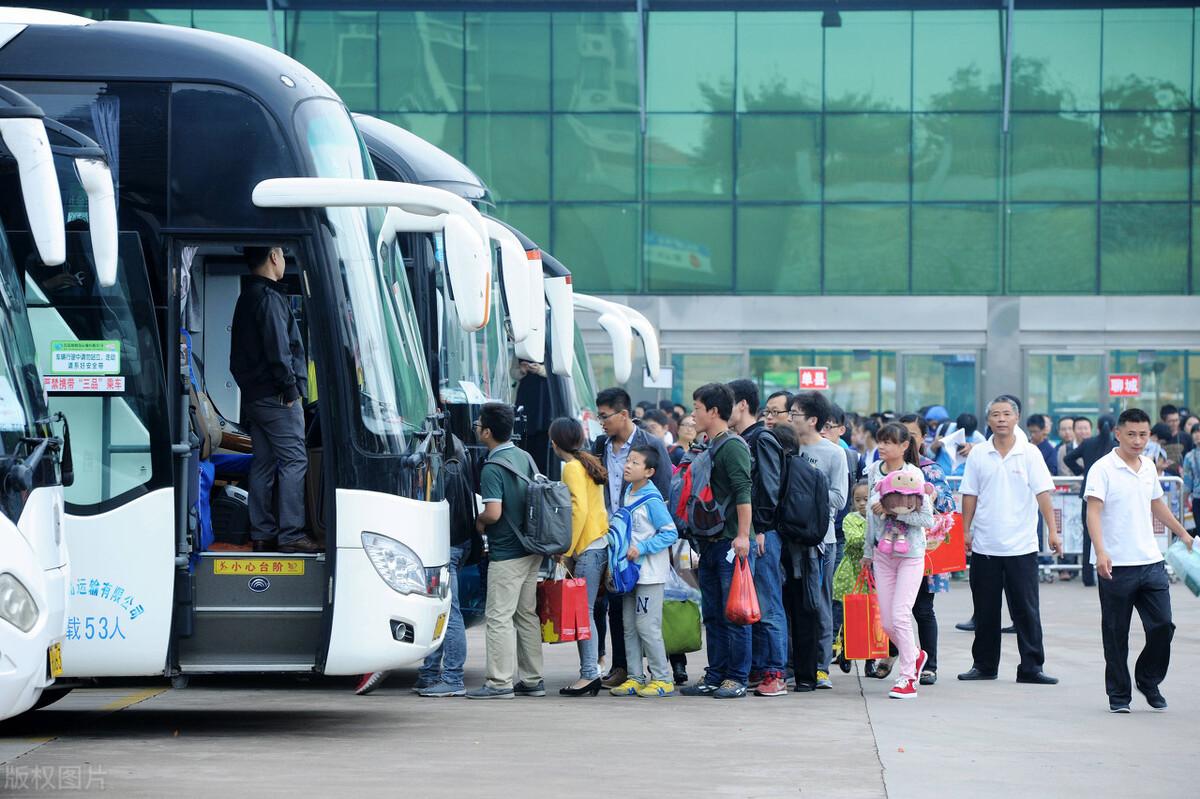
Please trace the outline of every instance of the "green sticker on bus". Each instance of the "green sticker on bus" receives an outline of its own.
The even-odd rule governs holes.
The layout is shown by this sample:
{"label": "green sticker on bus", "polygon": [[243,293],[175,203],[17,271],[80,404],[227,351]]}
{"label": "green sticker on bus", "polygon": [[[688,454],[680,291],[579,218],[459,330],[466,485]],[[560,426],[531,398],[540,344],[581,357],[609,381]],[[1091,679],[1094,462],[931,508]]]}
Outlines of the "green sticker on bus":
{"label": "green sticker on bus", "polygon": [[115,375],[120,373],[120,340],[75,340],[71,341],[57,340],[51,342],[51,375]]}

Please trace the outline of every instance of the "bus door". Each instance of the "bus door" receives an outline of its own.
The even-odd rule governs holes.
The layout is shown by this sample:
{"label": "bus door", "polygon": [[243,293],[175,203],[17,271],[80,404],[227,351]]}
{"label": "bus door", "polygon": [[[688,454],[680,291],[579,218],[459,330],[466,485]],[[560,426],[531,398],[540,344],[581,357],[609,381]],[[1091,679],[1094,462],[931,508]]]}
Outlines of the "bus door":
{"label": "bus door", "polygon": [[171,626],[175,551],[173,536],[175,510],[162,357],[143,251],[137,233],[123,231],[118,238],[118,276],[114,285],[104,288],[97,279],[88,233],[67,224],[67,259],[61,266],[45,267],[34,254],[27,236],[14,238],[25,278],[25,292],[40,372],[48,394],[50,412],[63,412],[71,426],[75,482],[64,490],[67,516],[65,530],[72,571],[67,603],[67,630],[63,650],[63,675],[79,677],[150,675],[164,673]]}
{"label": "bus door", "polygon": [[187,493],[189,514],[176,532],[179,573],[176,663],[183,673],[246,671],[310,671],[317,667],[327,633],[330,563],[327,555],[252,551],[249,517],[249,466],[254,455],[251,434],[241,415],[241,393],[229,369],[234,309],[249,273],[241,248],[244,244],[282,246],[288,267],[281,283],[299,325],[309,361],[307,395],[303,396],[308,462],[305,490],[306,533],[323,544],[333,503],[328,487],[335,483],[323,454],[315,348],[321,347],[309,324],[314,311],[308,278],[300,264],[312,259],[296,240],[237,241],[222,240],[176,239],[170,248],[174,276],[171,304],[178,320],[179,367],[169,378],[171,402],[179,407],[173,437],[180,456],[179,489]]}

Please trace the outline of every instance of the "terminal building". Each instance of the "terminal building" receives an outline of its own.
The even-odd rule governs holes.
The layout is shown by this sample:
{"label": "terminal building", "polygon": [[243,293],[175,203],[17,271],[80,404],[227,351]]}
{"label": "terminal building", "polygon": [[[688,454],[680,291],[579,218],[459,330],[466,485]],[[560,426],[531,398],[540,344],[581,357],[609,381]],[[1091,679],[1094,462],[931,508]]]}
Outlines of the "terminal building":
{"label": "terminal building", "polygon": [[[1137,375],[1140,406],[1200,406],[1200,165],[1196,160],[1200,22],[1194,3],[1049,0],[869,1],[601,0],[168,2],[155,6],[57,2],[53,8],[93,17],[169,23],[239,35],[285,51],[324,77],[351,107],[400,124],[463,160],[489,184],[498,212],[568,264],[578,290],[612,296],[641,310],[658,326],[674,389],[657,392],[630,385],[635,396],[687,398],[699,383],[750,375],[768,391],[799,386],[799,367],[826,366],[833,399],[856,411],[944,404],[951,412],[976,411],[997,392],[1019,393],[1030,411],[1094,414],[1123,402],[1109,396],[1110,374]],[[589,339],[601,384],[607,362],[598,328]]]}

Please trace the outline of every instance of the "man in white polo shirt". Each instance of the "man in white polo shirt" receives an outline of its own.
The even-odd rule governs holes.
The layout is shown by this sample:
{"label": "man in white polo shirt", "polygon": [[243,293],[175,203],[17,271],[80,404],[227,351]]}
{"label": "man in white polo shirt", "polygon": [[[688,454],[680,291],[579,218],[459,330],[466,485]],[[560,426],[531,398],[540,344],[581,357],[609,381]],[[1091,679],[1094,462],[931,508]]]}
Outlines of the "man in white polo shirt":
{"label": "man in white polo shirt", "polygon": [[973,664],[970,670],[957,676],[961,680],[992,680],[997,678],[1001,652],[1001,594],[1007,594],[1010,615],[1016,630],[1020,659],[1016,679],[1019,683],[1054,684],[1058,681],[1042,672],[1044,660],[1038,586],[1038,514],[1040,509],[1051,549],[1061,555],[1061,545],[1052,510],[1050,498],[1054,485],[1043,456],[1025,437],[1016,435],[1021,409],[1012,397],[1000,396],[987,405],[987,422],[994,435],[987,442],[974,446],[967,459],[961,490],[966,545],[971,552],[970,581],[975,613],[975,637],[972,648]]}
{"label": "man in white polo shirt", "polygon": [[1174,630],[1167,574],[1153,532],[1153,519],[1159,520],[1191,548],[1193,540],[1163,501],[1163,492],[1154,461],[1142,454],[1150,438],[1151,419],[1143,410],[1134,408],[1121,413],[1116,430],[1118,446],[1096,462],[1089,473],[1085,489],[1089,533],[1093,546],[1093,559],[1099,579],[1103,646],[1106,664],[1105,680],[1111,713],[1128,713],[1132,694],[1128,663],[1128,639],[1132,610],[1136,607],[1145,631],[1146,643],[1135,664],[1135,685],[1153,709],[1165,709],[1168,705],[1158,687],[1167,673]]}

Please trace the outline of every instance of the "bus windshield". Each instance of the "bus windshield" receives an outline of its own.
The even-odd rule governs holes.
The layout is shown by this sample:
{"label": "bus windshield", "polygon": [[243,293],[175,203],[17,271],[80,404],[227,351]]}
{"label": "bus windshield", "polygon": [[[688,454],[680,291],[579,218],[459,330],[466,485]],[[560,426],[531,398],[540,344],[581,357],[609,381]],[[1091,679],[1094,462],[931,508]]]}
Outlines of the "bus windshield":
{"label": "bus windshield", "polygon": [[27,312],[17,276],[16,266],[6,233],[0,224],[0,436],[1,454],[12,453],[23,437],[38,435],[36,430],[48,420],[48,411],[37,368],[36,352],[30,332]]}
{"label": "bus windshield", "polygon": [[[412,302],[407,281],[393,277],[404,272],[392,262],[399,256],[394,248],[376,248],[384,213],[379,208],[333,207],[326,209],[330,235],[338,259],[343,306],[339,309],[346,340],[352,349],[353,367],[359,396],[360,444],[368,453],[401,454],[408,450],[407,436],[422,428],[425,417],[434,412],[433,393],[412,321]],[[294,115],[297,132],[310,174],[319,177],[364,179],[374,177],[369,158],[345,107],[336,101],[320,98],[301,102]]]}
{"label": "bus windshield", "polygon": [[[504,317],[498,284],[494,282],[491,293],[492,303],[488,324],[480,330],[471,332],[465,331],[460,324],[450,293],[444,269],[438,268],[438,303],[441,322],[441,381],[440,392],[444,402],[481,404],[484,400],[510,402],[514,399],[513,380],[509,372],[513,362],[511,348],[503,321]],[[436,239],[436,256],[441,266],[444,255],[441,240],[439,235]]]}

